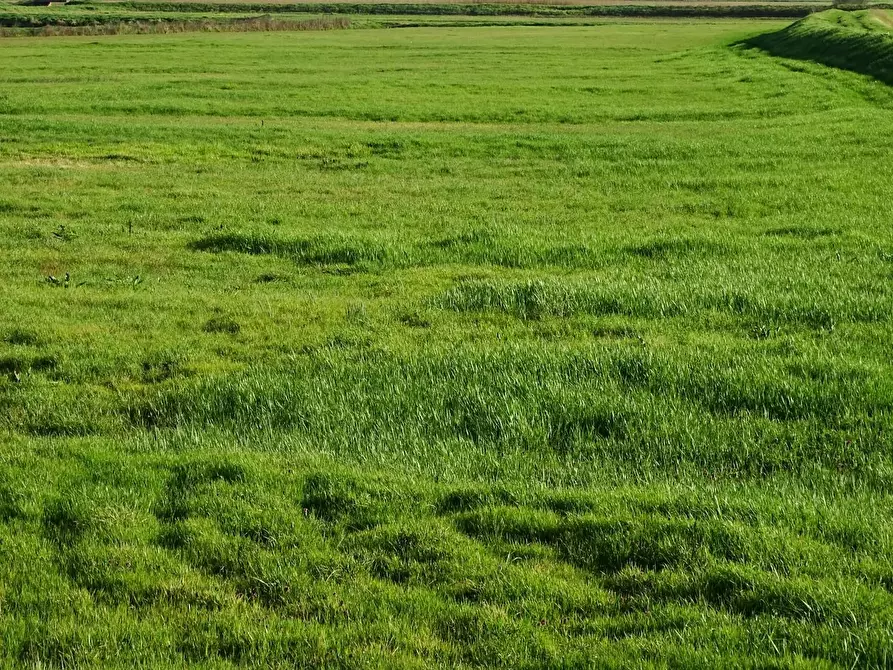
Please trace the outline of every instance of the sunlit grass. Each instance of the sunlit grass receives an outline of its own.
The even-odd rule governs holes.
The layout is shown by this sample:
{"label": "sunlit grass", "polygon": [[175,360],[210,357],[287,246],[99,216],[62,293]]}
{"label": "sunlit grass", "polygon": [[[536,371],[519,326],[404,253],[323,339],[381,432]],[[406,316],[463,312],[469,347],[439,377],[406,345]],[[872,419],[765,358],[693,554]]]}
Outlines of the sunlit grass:
{"label": "sunlit grass", "polygon": [[891,89],[865,76],[746,47],[749,37],[785,28],[780,22],[637,22],[571,28],[464,28],[3,40],[0,62],[0,558],[0,654],[7,665],[370,667],[886,666],[893,643],[890,358],[893,263]]}

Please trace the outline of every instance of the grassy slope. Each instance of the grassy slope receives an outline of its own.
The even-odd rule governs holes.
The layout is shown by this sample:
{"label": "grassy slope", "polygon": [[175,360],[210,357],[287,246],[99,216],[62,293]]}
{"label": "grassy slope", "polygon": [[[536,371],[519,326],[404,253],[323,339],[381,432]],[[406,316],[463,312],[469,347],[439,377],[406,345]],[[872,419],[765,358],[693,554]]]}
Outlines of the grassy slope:
{"label": "grassy slope", "polygon": [[856,75],[723,46],[772,25],[743,23],[636,23],[544,31],[522,28],[5,41],[0,56],[0,419],[4,431],[0,448],[0,652],[6,662],[230,666],[245,662],[327,667],[809,664],[883,666],[893,642],[890,414],[893,390],[888,348],[891,336],[890,90]]}
{"label": "grassy slope", "polygon": [[856,11],[831,10],[810,16],[778,32],[765,34],[754,37],[748,43],[778,56],[819,62],[832,66],[870,75],[888,84],[893,83],[893,21],[889,10],[881,9]]}

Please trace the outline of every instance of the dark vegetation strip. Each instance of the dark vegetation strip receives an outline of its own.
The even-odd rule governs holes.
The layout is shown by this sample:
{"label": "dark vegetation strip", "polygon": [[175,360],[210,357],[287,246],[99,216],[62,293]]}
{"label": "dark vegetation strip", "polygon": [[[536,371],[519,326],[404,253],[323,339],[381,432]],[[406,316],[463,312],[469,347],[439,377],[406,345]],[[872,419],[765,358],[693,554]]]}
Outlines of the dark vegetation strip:
{"label": "dark vegetation strip", "polygon": [[880,22],[873,19],[871,10],[862,12],[845,12],[838,9],[803,19],[780,31],[758,35],[744,42],[746,46],[755,47],[779,57],[811,61],[871,76],[888,84],[893,84],[893,32],[884,29]]}
{"label": "dark vegetation strip", "polygon": [[126,2],[114,4],[115,9],[129,8],[133,11],[255,13],[309,13],[367,15],[430,15],[566,17],[689,17],[800,18],[829,6],[780,3],[712,6],[702,5],[607,5],[585,6],[510,4],[445,4],[345,3],[265,4],[173,3],[155,2],[147,3]]}
{"label": "dark vegetation strip", "polygon": [[0,15],[0,36],[34,35],[43,36],[137,34],[160,34],[190,32],[240,32],[333,30],[350,28],[351,22],[348,17],[310,19],[306,20],[286,20],[263,17],[228,19],[177,20],[173,18],[163,18],[123,20],[119,18],[85,17]]}

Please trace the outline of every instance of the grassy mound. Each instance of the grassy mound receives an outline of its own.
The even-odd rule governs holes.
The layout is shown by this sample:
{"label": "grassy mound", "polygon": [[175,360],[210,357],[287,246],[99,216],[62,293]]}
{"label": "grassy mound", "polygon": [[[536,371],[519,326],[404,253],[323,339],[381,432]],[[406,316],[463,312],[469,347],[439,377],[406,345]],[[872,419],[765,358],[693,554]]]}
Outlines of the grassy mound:
{"label": "grassy mound", "polygon": [[872,76],[888,84],[893,83],[893,13],[884,9],[872,9],[856,11],[844,11],[835,9],[811,15],[780,31],[757,36],[747,41],[748,45],[760,48],[777,56],[812,61]]}

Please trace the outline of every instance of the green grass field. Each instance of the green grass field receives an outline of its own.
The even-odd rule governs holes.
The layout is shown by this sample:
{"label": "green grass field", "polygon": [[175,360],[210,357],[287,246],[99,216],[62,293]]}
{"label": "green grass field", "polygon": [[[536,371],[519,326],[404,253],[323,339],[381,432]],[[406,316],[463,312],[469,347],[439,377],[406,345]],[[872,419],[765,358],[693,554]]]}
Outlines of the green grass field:
{"label": "green grass field", "polygon": [[6,667],[580,668],[585,667],[890,667],[893,663],[893,218],[893,91],[865,63],[821,65],[777,45],[793,45],[787,21],[607,21],[584,27],[484,27],[2,39],[0,49],[0,658]]}

